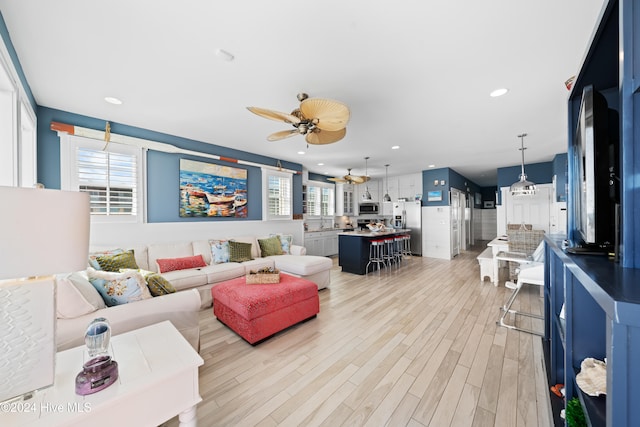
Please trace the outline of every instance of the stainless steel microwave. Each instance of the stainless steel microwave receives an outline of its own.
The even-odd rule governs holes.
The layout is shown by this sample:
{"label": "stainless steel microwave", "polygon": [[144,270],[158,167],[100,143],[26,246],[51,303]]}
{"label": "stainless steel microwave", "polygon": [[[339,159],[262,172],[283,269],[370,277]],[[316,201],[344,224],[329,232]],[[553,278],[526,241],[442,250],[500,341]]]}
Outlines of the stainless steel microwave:
{"label": "stainless steel microwave", "polygon": [[367,202],[363,203],[359,203],[359,214],[378,214],[379,212],[379,204],[375,202]]}

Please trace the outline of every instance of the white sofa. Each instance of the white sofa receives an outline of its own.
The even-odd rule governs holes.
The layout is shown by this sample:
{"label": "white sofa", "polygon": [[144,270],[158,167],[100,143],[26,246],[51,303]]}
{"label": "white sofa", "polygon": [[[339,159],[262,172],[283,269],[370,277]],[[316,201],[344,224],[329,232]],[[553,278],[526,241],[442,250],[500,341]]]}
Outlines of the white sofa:
{"label": "white sofa", "polygon": [[[201,240],[170,243],[161,243],[122,248],[123,249],[133,249],[136,262],[141,269],[159,272],[156,262],[157,259],[175,258],[202,255],[208,266],[195,269],[180,270],[161,273],[178,291],[194,288],[199,291],[203,308],[211,306],[212,302],[211,293],[211,287],[217,283],[245,275],[251,270],[256,270],[265,267],[277,268],[282,272],[307,279],[317,284],[319,290],[329,287],[330,281],[330,270],[332,266],[331,259],[319,256],[307,256],[305,246],[291,245],[290,250],[291,254],[262,257],[257,239],[264,237],[247,236],[228,238],[245,243],[251,243],[253,260],[240,263],[232,262],[211,265],[212,258],[209,239]],[[92,248],[92,251],[115,249],[111,248]]]}
{"label": "white sofa", "polygon": [[[56,335],[58,351],[83,344],[85,330],[90,321],[98,317],[104,317],[108,319],[115,335],[165,320],[170,320],[195,349],[199,348],[199,324],[198,313],[200,309],[212,306],[211,287],[217,283],[245,275],[251,270],[255,270],[265,267],[274,267],[285,273],[305,278],[317,284],[319,290],[329,286],[332,262],[329,258],[317,256],[306,256],[306,248],[292,244],[290,250],[291,254],[261,257],[259,244],[255,236],[233,238],[234,240],[252,244],[252,260],[240,263],[233,262],[210,265],[212,258],[209,239],[183,242],[150,244],[142,246],[125,247],[121,249],[133,249],[136,262],[141,269],[158,272],[156,260],[163,258],[179,258],[201,254],[208,265],[204,267],[166,272],[161,275],[169,280],[178,292],[126,304],[103,308],[75,317],[58,318]],[[115,247],[91,247],[92,252],[115,249]]]}

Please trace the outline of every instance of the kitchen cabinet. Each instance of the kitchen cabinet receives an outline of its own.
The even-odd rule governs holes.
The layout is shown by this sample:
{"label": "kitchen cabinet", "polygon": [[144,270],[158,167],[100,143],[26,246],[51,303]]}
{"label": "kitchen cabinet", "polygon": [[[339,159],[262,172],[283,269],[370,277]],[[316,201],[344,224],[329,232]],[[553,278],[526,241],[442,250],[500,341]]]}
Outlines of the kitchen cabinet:
{"label": "kitchen cabinet", "polygon": [[[637,403],[638,383],[640,376],[640,364],[631,361],[640,361],[640,268],[625,268],[605,257],[590,255],[572,255],[565,252],[562,246],[564,236],[547,235],[545,239],[545,278],[544,299],[545,337],[549,342],[548,372],[551,384],[561,383],[565,385],[565,392],[568,399],[578,397],[582,405],[588,424],[592,426],[632,426],[640,419],[640,407]],[[585,358],[606,359],[606,396],[593,397],[586,394],[577,386],[576,377]],[[560,315],[564,305],[564,316]]]}
{"label": "kitchen cabinet", "polygon": [[422,194],[422,173],[414,173],[412,174],[402,175],[397,177],[398,179],[398,198],[405,198],[408,200],[413,200],[416,194]]}
{"label": "kitchen cabinet", "polygon": [[358,202],[368,201],[363,199],[363,195],[364,195],[367,188],[372,197],[370,201],[375,202],[379,202],[381,198],[379,192],[380,180],[376,179],[372,179],[365,183],[357,185],[357,198]]}
{"label": "kitchen cabinet", "polygon": [[352,184],[336,184],[336,215],[341,216],[352,216],[357,214],[355,209],[356,201],[355,186]]}
{"label": "kitchen cabinet", "polygon": [[328,256],[338,255],[338,236],[339,230],[331,230],[327,231],[305,232],[304,245],[307,251],[307,255]]}
{"label": "kitchen cabinet", "polygon": [[380,203],[381,209],[381,215],[384,216],[393,216],[393,202],[382,202]]}

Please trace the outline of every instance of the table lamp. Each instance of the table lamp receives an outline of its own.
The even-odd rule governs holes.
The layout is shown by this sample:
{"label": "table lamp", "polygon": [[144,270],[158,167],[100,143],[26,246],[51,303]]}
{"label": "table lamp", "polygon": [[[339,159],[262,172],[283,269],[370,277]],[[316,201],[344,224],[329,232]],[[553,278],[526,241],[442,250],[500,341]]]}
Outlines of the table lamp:
{"label": "table lamp", "polygon": [[55,274],[86,270],[89,242],[90,214],[88,193],[74,192],[36,188],[0,187],[0,198],[2,205],[0,212],[0,402],[28,397],[35,391],[53,385],[55,374],[55,357],[56,353],[55,334],[56,315],[55,298]]}

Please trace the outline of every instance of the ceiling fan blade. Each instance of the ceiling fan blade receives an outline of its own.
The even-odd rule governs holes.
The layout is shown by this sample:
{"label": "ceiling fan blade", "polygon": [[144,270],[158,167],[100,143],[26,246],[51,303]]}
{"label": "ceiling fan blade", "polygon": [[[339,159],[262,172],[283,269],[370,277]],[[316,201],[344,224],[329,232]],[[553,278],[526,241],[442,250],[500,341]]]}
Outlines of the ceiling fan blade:
{"label": "ceiling fan blade", "polygon": [[299,135],[299,131],[297,129],[293,129],[291,130],[279,131],[272,134],[267,137],[268,142],[269,141],[276,141],[284,139],[292,136]]}
{"label": "ceiling fan blade", "polygon": [[365,182],[362,176],[349,175],[348,178],[349,181],[355,184],[360,184]]}
{"label": "ceiling fan blade", "polygon": [[320,130],[333,131],[337,131],[346,127],[350,117],[350,112],[348,107],[340,102],[326,99],[312,98],[303,101],[300,105],[300,110],[307,119],[312,120]]}
{"label": "ceiling fan blade", "polygon": [[273,120],[278,121],[295,124],[300,124],[300,119],[290,114],[262,108],[256,107],[247,107],[248,110],[262,117]]}
{"label": "ceiling fan blade", "polygon": [[344,138],[346,134],[346,129],[342,129],[335,131],[327,131],[321,130],[316,128],[314,132],[308,132],[305,138],[309,144],[320,145],[328,144],[336,142]]}
{"label": "ceiling fan blade", "polygon": [[338,177],[333,177],[331,178],[327,178],[327,180],[338,183],[343,183],[348,182],[348,181],[342,178]]}

